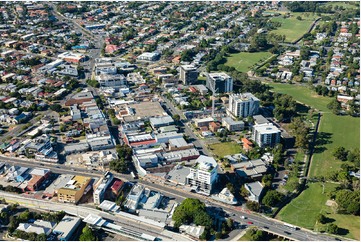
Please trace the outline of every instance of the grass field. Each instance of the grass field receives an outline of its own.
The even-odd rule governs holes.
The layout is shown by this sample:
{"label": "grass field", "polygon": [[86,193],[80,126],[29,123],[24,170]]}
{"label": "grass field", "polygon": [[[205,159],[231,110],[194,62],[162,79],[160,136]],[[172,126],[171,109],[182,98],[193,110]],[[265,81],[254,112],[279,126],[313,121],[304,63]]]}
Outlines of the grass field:
{"label": "grass field", "polygon": [[[296,100],[305,104],[313,107],[323,112],[319,129],[319,133],[317,139],[317,143],[310,170],[310,176],[325,175],[329,172],[340,169],[342,162],[334,159],[332,155],[333,150],[337,147],[342,146],[348,149],[355,148],[360,146],[360,119],[348,116],[338,116],[333,114],[327,109],[327,105],[333,98],[319,96],[315,93],[306,87],[286,84],[278,84],[272,83],[273,91],[291,95]],[[330,208],[324,205],[327,199],[325,195],[320,196],[322,189],[321,183],[313,183],[304,192],[279,212],[278,217],[286,222],[293,223],[300,226],[312,229],[315,224],[316,217],[319,213],[324,211],[331,212]],[[358,240],[360,237],[359,217],[351,215],[343,215],[330,213],[327,217],[333,218],[338,226],[348,231],[344,236]],[[325,191],[333,190],[334,184],[326,184]]]}
{"label": "grass field", "polygon": [[[359,7],[359,5],[357,6],[353,4],[351,4],[347,2],[328,2],[324,4],[326,5],[324,6],[330,6],[330,5],[334,7],[337,6],[341,7],[341,6],[346,9],[355,9]],[[357,3],[356,1],[355,3]]]}
{"label": "grass field", "polygon": [[210,144],[211,152],[221,158],[227,155],[229,155],[236,154],[241,152],[241,147],[239,144],[231,142],[226,142],[222,143]]}
{"label": "grass field", "polygon": [[333,98],[319,96],[314,92],[310,90],[306,87],[286,84],[273,83],[269,86],[273,87],[273,91],[288,94],[294,97],[294,99],[305,104],[313,107],[323,112],[319,129],[318,144],[316,148],[311,167],[310,168],[310,176],[321,175],[327,175],[332,170],[338,170],[343,162],[333,159],[332,153],[335,148],[342,146],[349,150],[360,146],[360,120],[361,119],[349,116],[338,116],[331,113],[327,106],[327,105]]}
{"label": "grass field", "polygon": [[[300,37],[307,32],[313,21],[319,17],[315,14],[311,13],[291,13],[291,17],[287,18],[283,18],[283,15],[275,17],[272,18],[272,21],[279,22],[282,24],[281,27],[277,28],[276,30],[272,30],[271,33],[274,33],[280,35],[285,35],[286,37],[286,42],[292,42],[296,40]],[[301,20],[297,20],[298,15],[299,16],[303,19]]]}
{"label": "grass field", "polygon": [[329,183],[325,183],[325,187],[324,194],[322,194],[323,189],[321,183],[311,183],[305,191],[280,211],[280,212],[277,216],[277,218],[287,222],[293,224],[309,229],[313,229],[316,223],[316,220],[319,213],[323,213],[327,218],[334,219],[333,223],[340,227],[344,232],[344,236],[350,238],[354,239],[359,240],[360,236],[359,225],[360,219],[358,216],[350,215],[335,214],[330,207],[326,206],[325,204],[328,199],[327,193],[333,190],[338,185]]}
{"label": "grass field", "polygon": [[272,56],[272,54],[268,52],[257,52],[251,53],[245,52],[241,52],[239,53],[231,54],[230,57],[227,57],[227,61],[225,65],[232,67],[241,72],[247,72],[252,69],[250,68],[253,66],[258,63],[260,63],[265,60]]}

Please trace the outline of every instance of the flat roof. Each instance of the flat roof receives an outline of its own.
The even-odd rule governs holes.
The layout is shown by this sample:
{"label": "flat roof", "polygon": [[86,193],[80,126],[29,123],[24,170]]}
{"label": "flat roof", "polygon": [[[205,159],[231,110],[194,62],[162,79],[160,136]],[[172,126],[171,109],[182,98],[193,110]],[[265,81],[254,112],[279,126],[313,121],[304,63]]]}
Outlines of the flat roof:
{"label": "flat roof", "polygon": [[57,225],[54,229],[55,232],[60,233],[61,233],[61,237],[66,238],[67,238],[74,229],[78,226],[79,226],[81,220],[79,218],[66,215],[63,218]]}
{"label": "flat roof", "polygon": [[263,134],[268,134],[279,133],[277,132],[281,133],[280,129],[279,129],[274,125],[270,123],[267,123],[263,124],[255,125],[252,127],[260,133]]}
{"label": "flat roof", "polygon": [[146,119],[151,117],[162,116],[168,116],[168,115],[162,107],[159,102],[154,102],[148,101],[150,102],[144,102],[133,104],[127,104],[128,108],[130,108],[134,110],[134,115],[124,116],[123,119],[127,122],[137,120]]}

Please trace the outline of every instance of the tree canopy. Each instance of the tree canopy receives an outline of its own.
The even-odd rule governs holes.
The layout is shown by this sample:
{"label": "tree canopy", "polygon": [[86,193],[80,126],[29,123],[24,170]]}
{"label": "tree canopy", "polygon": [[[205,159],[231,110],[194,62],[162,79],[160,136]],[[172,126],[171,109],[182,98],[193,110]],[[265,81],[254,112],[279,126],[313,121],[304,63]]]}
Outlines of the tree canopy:
{"label": "tree canopy", "polygon": [[206,213],[205,204],[198,199],[191,198],[187,198],[178,206],[174,212],[172,219],[175,221],[175,227],[178,227],[182,225],[182,224],[186,224],[195,223],[196,225],[200,225],[205,226],[209,228],[212,224],[212,220],[210,216]]}

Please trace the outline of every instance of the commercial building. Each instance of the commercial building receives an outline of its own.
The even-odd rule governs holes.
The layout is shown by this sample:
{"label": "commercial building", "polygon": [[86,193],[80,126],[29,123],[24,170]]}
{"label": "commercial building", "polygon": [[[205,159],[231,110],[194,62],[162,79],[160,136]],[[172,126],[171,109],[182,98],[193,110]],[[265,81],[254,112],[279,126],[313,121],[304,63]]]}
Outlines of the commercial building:
{"label": "commercial building", "polygon": [[244,185],[246,189],[249,193],[248,199],[249,201],[253,201],[258,203],[260,202],[263,191],[264,186],[258,181],[250,183],[245,183]]}
{"label": "commercial building", "polygon": [[128,209],[131,212],[135,212],[138,206],[140,199],[143,197],[145,189],[142,185],[136,184],[135,184],[129,193],[126,199],[126,201],[124,207]]}
{"label": "commercial building", "polygon": [[153,129],[157,129],[161,127],[168,126],[175,123],[172,117],[170,116],[163,116],[161,117],[157,117],[151,118],[149,119],[150,125],[151,125]]}
{"label": "commercial building", "polygon": [[178,162],[183,161],[188,161],[196,159],[200,156],[200,154],[198,150],[194,148],[189,148],[191,149],[179,150],[163,153],[162,155],[166,163]]}
{"label": "commercial building", "polygon": [[198,128],[201,127],[206,126],[208,127],[211,122],[214,122],[214,118],[210,117],[206,118],[200,119],[196,119],[194,120],[195,124]]}
{"label": "commercial building", "polygon": [[94,99],[94,97],[91,92],[79,92],[74,95],[68,100],[65,103],[66,106],[73,106],[75,104],[83,104],[84,102],[88,102]]}
{"label": "commercial building", "polygon": [[124,75],[120,74],[99,74],[101,75],[96,75],[95,79],[99,82],[101,88],[102,87],[120,87],[126,84],[127,82],[127,81]]}
{"label": "commercial building", "polygon": [[73,234],[78,228],[81,222],[81,219],[79,218],[66,215],[62,218],[62,219],[53,230],[53,233],[57,235],[58,240],[63,241],[70,241]]}
{"label": "commercial building", "polygon": [[191,143],[187,143],[185,139],[183,137],[179,138],[169,139],[169,150],[171,151],[180,150],[184,150],[189,149],[194,147],[195,146]]}
{"label": "commercial building", "polygon": [[244,122],[242,121],[236,121],[234,120],[230,117],[226,117],[222,119],[222,126],[223,126],[228,130],[231,132],[240,131],[244,129]]}
{"label": "commercial building", "polygon": [[207,88],[211,90],[212,91],[214,87],[214,91],[217,93],[233,92],[233,80],[230,76],[225,73],[208,73],[207,75],[206,84]]}
{"label": "commercial building", "polygon": [[137,60],[142,61],[155,61],[159,59],[160,55],[159,53],[155,52],[145,52],[143,53],[137,57]]}
{"label": "commercial building", "polygon": [[58,59],[59,58],[67,62],[73,63],[77,63],[82,62],[85,60],[86,56],[84,54],[69,52],[65,52],[63,53],[58,55]]}
{"label": "commercial building", "polygon": [[58,190],[58,201],[60,202],[64,202],[73,203],[77,204],[84,194],[86,189],[89,184],[91,180],[91,178],[82,176],[75,176],[69,181],[68,181],[66,185]]}
{"label": "commercial building", "polygon": [[255,180],[257,179],[260,180],[265,173],[266,175],[267,169],[267,167],[265,162],[261,159],[255,159],[257,160],[252,160],[244,161],[237,163],[235,163],[231,164],[231,169],[235,171],[237,175],[243,178],[251,178]]}
{"label": "commercial building", "polygon": [[113,197],[117,198],[122,190],[123,188],[124,182],[121,180],[116,178],[116,179],[112,185],[111,188],[110,188],[113,195]]}
{"label": "commercial building", "polygon": [[241,117],[239,118],[243,118],[257,114],[259,111],[259,106],[260,100],[250,93],[244,93],[242,94],[230,94],[229,97],[229,107],[227,111],[228,113],[236,118]]}
{"label": "commercial building", "polygon": [[167,133],[162,133],[155,135],[156,142],[159,144],[164,143],[168,143],[170,139],[184,138],[183,137],[183,133],[171,132],[165,132]]}
{"label": "commercial building", "polygon": [[268,124],[253,125],[252,135],[252,139],[261,147],[269,146],[272,147],[279,143],[280,143],[281,132],[277,127],[270,123],[266,123]]}
{"label": "commercial building", "polygon": [[184,85],[188,85],[193,83],[197,81],[198,77],[198,73],[199,74],[196,67],[192,65],[183,65],[181,66],[180,67],[180,72],[179,77],[181,81],[182,81]]}
{"label": "commercial building", "polygon": [[99,180],[95,186],[94,190],[93,195],[94,204],[99,204],[103,201],[105,192],[106,190],[113,180],[114,177],[113,174],[108,171],[104,176],[103,178]]}
{"label": "commercial building", "polygon": [[210,195],[211,191],[212,191],[213,185],[217,180],[218,175],[217,170],[218,165],[215,159],[212,157],[202,155],[198,157],[196,161],[196,165],[190,169],[190,173],[187,177],[186,180],[186,184],[189,185],[193,186],[196,191],[199,191],[204,193],[208,195]]}
{"label": "commercial building", "polygon": [[51,173],[49,169],[45,169],[35,168],[30,172],[31,178],[28,182],[27,187],[28,190],[32,191],[36,191],[42,183],[43,182],[49,177]]}

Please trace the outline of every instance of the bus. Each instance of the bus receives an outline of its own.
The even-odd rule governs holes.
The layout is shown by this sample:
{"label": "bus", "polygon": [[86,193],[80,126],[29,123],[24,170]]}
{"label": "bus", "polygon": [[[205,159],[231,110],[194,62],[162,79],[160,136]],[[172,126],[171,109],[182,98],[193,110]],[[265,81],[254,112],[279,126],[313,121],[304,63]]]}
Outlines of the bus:
{"label": "bus", "polygon": [[284,223],[284,227],[285,226],[292,229],[297,230],[299,229],[299,227],[286,223]]}

